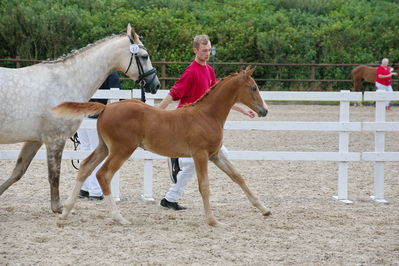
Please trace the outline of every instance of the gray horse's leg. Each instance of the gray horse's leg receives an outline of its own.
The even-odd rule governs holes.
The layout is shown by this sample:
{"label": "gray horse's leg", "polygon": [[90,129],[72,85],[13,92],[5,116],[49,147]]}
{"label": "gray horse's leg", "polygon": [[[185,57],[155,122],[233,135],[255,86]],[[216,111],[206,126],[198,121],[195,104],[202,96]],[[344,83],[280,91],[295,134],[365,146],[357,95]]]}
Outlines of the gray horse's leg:
{"label": "gray horse's leg", "polygon": [[59,140],[56,142],[46,144],[47,153],[48,173],[48,179],[50,184],[51,198],[51,208],[54,213],[62,213],[62,206],[60,202],[59,189],[59,185],[60,171],[62,154],[66,141],[67,140]]}
{"label": "gray horse's leg", "polygon": [[14,183],[18,181],[25,173],[33,158],[43,143],[39,142],[25,142],[20,152],[15,166],[12,173],[11,177],[4,182],[0,187],[0,194],[1,196],[4,192],[6,190]]}

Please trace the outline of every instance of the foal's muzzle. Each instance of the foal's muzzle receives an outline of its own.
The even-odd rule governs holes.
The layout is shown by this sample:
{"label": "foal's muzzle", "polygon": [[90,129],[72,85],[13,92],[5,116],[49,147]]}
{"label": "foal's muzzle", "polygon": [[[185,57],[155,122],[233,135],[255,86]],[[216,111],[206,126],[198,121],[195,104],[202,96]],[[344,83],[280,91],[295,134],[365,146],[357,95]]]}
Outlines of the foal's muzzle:
{"label": "foal's muzzle", "polygon": [[265,117],[267,115],[268,111],[265,107],[259,107],[258,110],[257,115],[258,113],[258,117]]}

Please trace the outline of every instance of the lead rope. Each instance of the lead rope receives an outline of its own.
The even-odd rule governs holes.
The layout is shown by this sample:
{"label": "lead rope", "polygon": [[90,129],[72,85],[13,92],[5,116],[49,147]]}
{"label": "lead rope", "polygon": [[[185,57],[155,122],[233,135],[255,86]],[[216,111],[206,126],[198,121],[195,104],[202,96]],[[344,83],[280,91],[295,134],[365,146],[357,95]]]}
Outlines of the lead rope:
{"label": "lead rope", "polygon": [[[80,141],[79,141],[77,132],[75,132],[75,134],[69,139],[73,142],[74,148],[74,150],[75,152],[80,144]],[[71,160],[72,166],[77,170],[79,170],[79,168],[75,165],[74,160]],[[80,159],[76,160],[77,161],[77,165],[79,165],[80,161],[78,160]]]}

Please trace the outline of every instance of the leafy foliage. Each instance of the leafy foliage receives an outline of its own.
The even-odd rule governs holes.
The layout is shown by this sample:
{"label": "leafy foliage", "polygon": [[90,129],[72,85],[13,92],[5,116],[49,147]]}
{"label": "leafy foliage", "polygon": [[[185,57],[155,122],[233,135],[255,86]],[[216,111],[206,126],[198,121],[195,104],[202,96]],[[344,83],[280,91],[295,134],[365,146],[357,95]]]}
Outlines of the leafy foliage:
{"label": "leafy foliage", "polygon": [[[399,5],[398,1],[336,0],[151,0],[40,0],[1,0],[0,5],[0,58],[12,58],[16,57],[38,59],[55,58],[112,34],[123,31],[128,23],[132,24],[142,36],[146,45],[150,51],[153,61],[191,61],[193,57],[191,43],[194,35],[207,33],[217,49],[216,57],[212,60],[228,62],[303,63],[341,63],[364,64],[377,63],[385,56],[392,62],[399,62]],[[262,78],[288,78],[309,79],[309,68],[288,67],[266,67],[257,67],[256,76]],[[352,67],[338,67],[334,68],[317,68],[315,74],[316,78],[333,79],[350,79],[350,71]],[[168,67],[168,76],[175,77],[179,76],[186,66],[181,64]],[[216,65],[217,75],[222,76],[238,69],[228,65]],[[292,85],[288,84],[285,89],[289,89]],[[278,89],[281,84],[275,83]]]}

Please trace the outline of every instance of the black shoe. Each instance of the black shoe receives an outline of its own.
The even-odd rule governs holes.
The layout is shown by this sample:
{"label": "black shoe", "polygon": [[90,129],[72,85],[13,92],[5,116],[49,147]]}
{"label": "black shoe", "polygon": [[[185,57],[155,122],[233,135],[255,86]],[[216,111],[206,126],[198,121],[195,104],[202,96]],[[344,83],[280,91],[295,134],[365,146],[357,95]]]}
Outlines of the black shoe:
{"label": "black shoe", "polygon": [[160,203],[160,205],[164,207],[173,209],[179,211],[179,210],[183,210],[187,209],[187,208],[180,205],[176,202],[170,202],[164,198],[163,198]]}
{"label": "black shoe", "polygon": [[177,176],[178,174],[181,170],[179,166],[178,158],[168,158],[168,164],[170,177],[173,183],[176,183],[177,181]]}
{"label": "black shoe", "polygon": [[103,200],[104,197],[102,196],[89,196],[89,199],[92,200]]}
{"label": "black shoe", "polygon": [[84,190],[80,190],[79,194],[79,198],[89,198],[89,192]]}

